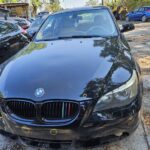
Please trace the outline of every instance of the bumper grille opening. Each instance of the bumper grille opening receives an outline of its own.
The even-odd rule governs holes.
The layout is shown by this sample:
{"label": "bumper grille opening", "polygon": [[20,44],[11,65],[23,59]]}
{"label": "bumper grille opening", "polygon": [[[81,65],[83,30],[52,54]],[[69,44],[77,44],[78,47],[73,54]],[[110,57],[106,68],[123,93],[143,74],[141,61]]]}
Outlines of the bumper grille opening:
{"label": "bumper grille opening", "polygon": [[9,101],[8,100],[7,105],[11,112],[12,113],[21,118],[26,119],[35,119],[36,117],[36,110],[34,104],[29,102],[23,101]]}
{"label": "bumper grille opening", "polygon": [[42,106],[41,110],[41,114],[42,118],[46,119],[47,120],[54,120],[69,119],[73,118],[77,115],[78,111],[78,104],[70,102],[47,102],[49,103],[44,103]]}
{"label": "bumper grille opening", "polygon": [[10,100],[12,101],[7,101],[6,106],[7,104],[7,110],[9,110],[9,114],[12,116],[18,117],[22,119],[26,119],[34,121],[37,121],[37,117],[39,122],[41,119],[42,123],[43,121],[48,122],[56,120],[56,121],[63,120],[73,119],[78,115],[79,111],[79,104],[74,102],[64,101],[60,102],[60,101],[53,102],[55,101],[50,101],[38,104],[31,102],[23,100]]}

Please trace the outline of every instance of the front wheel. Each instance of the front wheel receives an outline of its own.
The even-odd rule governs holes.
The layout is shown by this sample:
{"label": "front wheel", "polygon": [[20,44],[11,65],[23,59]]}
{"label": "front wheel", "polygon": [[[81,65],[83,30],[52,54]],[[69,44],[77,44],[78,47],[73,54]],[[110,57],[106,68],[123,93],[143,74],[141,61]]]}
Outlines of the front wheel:
{"label": "front wheel", "polygon": [[147,20],[146,16],[143,16],[142,18],[142,22],[146,22]]}

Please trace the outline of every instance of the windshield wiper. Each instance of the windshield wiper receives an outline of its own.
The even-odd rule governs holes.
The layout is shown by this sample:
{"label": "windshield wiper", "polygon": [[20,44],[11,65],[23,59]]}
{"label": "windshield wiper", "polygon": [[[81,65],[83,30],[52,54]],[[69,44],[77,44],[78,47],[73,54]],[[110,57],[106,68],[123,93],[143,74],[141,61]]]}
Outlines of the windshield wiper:
{"label": "windshield wiper", "polygon": [[74,35],[70,36],[62,36],[48,39],[42,39],[37,41],[51,41],[55,40],[66,39],[79,38],[92,38],[96,37],[94,38],[101,37],[103,38],[103,36],[97,35]]}
{"label": "windshield wiper", "polygon": [[77,38],[90,38],[99,37],[103,37],[99,35],[73,35],[71,36],[64,36],[60,37],[62,36],[55,38],[58,39],[64,39]]}

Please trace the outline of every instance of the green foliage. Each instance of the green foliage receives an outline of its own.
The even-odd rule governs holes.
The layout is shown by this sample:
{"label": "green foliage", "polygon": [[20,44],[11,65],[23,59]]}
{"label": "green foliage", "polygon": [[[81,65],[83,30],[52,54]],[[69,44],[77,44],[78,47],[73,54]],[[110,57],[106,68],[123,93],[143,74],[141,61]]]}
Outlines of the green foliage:
{"label": "green foliage", "polygon": [[46,47],[47,44],[45,43],[35,43],[31,42],[28,46],[28,48],[21,51],[16,55],[16,58],[26,55],[27,55],[35,51],[37,51],[41,50]]}
{"label": "green foliage", "polygon": [[46,10],[50,12],[54,12],[58,11],[62,9],[60,5],[60,2],[59,1],[55,1],[53,2],[48,5],[47,4]]}
{"label": "green foliage", "polygon": [[31,0],[32,5],[35,7],[35,6],[38,7],[41,5],[41,4],[40,0]]}
{"label": "green foliage", "polygon": [[125,3],[128,9],[131,10],[135,9],[135,8],[143,6],[150,5],[150,0],[125,0],[126,2]]}
{"label": "green foliage", "polygon": [[17,3],[19,1],[17,0],[9,0],[13,3]]}
{"label": "green foliage", "polygon": [[31,2],[33,9],[33,14],[35,15],[37,11],[37,9],[41,4],[40,0],[31,0]]}
{"label": "green foliage", "polygon": [[19,1],[17,0],[0,0],[0,3],[7,3],[8,2],[13,3],[17,3]]}
{"label": "green foliage", "polygon": [[100,5],[98,0],[90,0],[85,4],[88,6],[96,6]]}
{"label": "green foliage", "polygon": [[5,0],[0,0],[0,3],[4,3]]}
{"label": "green foliage", "polygon": [[128,11],[134,10],[136,8],[143,6],[150,5],[150,0],[113,0],[109,2],[110,3],[105,4],[113,9],[115,9],[119,6],[122,6],[126,8],[127,8]]}

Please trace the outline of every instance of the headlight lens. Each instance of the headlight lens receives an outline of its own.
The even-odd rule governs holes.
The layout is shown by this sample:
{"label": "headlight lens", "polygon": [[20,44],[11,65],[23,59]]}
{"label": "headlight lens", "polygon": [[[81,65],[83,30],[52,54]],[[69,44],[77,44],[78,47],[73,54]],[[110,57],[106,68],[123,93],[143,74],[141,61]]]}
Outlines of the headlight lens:
{"label": "headlight lens", "polygon": [[94,109],[94,112],[96,112],[112,108],[119,107],[127,105],[136,97],[138,90],[138,81],[136,72],[134,69],[131,79],[129,81],[120,87],[106,94],[99,99]]}

